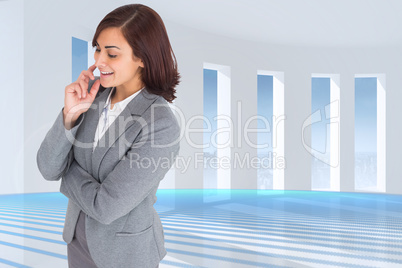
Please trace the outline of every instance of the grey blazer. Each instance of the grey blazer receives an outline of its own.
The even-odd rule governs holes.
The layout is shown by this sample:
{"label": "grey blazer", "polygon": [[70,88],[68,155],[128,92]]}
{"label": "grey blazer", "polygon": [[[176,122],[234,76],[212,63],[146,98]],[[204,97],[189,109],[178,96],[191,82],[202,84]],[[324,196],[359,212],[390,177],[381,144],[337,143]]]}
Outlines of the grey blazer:
{"label": "grey blazer", "polygon": [[[156,201],[156,192],[160,182],[173,164],[179,151],[180,127],[166,100],[162,97],[151,93],[144,89],[131,101],[111,125],[92,152],[94,138],[100,115],[111,89],[101,86],[95,99],[88,111],[80,115],[73,128],[69,130],[65,129],[63,122],[63,108],[58,115],[56,120],[46,135],[37,153],[37,161],[38,169],[46,180],[53,181],[61,180],[60,191],[69,199],[62,239],[68,244],[72,241],[78,217],[81,210],[86,214],[86,237],[89,250],[96,265],[101,268],[122,267],[156,267],[167,253],[164,244],[164,235],[162,223],[153,205]],[[88,89],[92,86],[97,77],[90,81]]]}

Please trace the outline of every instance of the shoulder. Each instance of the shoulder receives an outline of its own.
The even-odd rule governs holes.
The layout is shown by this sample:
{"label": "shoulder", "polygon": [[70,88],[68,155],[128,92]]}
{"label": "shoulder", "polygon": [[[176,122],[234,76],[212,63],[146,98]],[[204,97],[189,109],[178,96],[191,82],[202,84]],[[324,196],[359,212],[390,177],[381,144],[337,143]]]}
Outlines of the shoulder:
{"label": "shoulder", "polygon": [[173,107],[175,106],[170,104],[161,96],[153,94],[155,97],[155,98],[152,104],[150,105],[148,113],[149,112],[154,113],[154,116],[157,117],[174,117],[173,111],[175,108]]}
{"label": "shoulder", "polygon": [[165,125],[165,126],[175,130],[179,129],[179,124],[175,114],[181,114],[177,111],[177,107],[173,104],[171,104],[165,100],[162,96],[157,95],[150,93],[155,96],[155,99],[142,116],[147,122],[151,122],[151,124]]}

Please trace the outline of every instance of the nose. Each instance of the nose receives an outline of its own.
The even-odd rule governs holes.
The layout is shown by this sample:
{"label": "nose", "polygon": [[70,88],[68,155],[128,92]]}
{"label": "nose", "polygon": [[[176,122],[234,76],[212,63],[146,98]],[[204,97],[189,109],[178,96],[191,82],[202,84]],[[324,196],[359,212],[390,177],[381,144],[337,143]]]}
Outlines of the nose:
{"label": "nose", "polygon": [[98,54],[97,57],[95,55],[95,65],[98,69],[102,69],[107,65],[102,54]]}

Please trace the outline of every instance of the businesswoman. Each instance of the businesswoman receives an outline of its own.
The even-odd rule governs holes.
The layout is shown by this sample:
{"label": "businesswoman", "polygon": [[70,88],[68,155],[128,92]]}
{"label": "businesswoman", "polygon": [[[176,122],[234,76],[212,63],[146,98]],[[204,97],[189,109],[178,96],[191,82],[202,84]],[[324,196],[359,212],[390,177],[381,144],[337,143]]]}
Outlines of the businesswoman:
{"label": "businesswoman", "polygon": [[[93,37],[92,46],[96,47],[95,62],[88,70],[83,70],[76,82],[65,87],[65,102],[55,122],[46,135],[37,153],[37,162],[39,170],[46,180],[54,181],[61,180],[60,191],[69,199],[62,239],[68,244],[67,249],[69,267],[79,268],[96,267],[102,268],[121,267],[127,268],[150,267],[157,267],[167,253],[164,244],[164,233],[161,221],[153,206],[156,201],[156,192],[160,182],[173,164],[179,151],[180,127],[168,103],[175,99],[175,87],[180,83],[176,60],[169,41],[165,27],[159,15],[149,7],[137,4],[130,4],[115,9],[100,22]],[[101,77],[94,77],[93,72],[98,67]]]}

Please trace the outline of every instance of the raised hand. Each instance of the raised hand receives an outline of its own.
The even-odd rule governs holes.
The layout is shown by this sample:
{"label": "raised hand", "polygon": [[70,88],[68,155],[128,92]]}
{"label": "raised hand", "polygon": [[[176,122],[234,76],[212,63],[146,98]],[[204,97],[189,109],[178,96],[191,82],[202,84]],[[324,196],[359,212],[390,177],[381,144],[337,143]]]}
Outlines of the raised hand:
{"label": "raised hand", "polygon": [[88,87],[89,81],[95,79],[93,72],[96,68],[95,64],[90,66],[88,70],[83,70],[76,81],[66,86],[65,91],[64,112],[64,124],[67,129],[71,129],[72,126],[81,114],[87,111],[90,107],[96,96],[100,86],[100,80],[98,79],[92,86],[88,94]]}

